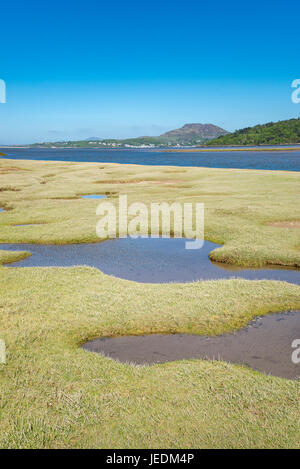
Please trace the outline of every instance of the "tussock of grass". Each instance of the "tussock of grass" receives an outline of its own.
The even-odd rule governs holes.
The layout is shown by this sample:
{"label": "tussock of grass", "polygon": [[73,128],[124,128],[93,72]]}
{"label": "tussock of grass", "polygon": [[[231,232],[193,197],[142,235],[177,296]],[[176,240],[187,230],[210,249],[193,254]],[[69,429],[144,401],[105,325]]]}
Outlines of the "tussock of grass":
{"label": "tussock of grass", "polygon": [[26,258],[31,256],[31,253],[23,251],[16,251],[12,252],[10,251],[0,250],[0,264],[9,264]]}
{"label": "tussock of grass", "polygon": [[19,192],[20,190],[20,189],[10,186],[4,186],[0,187],[0,192],[8,191]]}

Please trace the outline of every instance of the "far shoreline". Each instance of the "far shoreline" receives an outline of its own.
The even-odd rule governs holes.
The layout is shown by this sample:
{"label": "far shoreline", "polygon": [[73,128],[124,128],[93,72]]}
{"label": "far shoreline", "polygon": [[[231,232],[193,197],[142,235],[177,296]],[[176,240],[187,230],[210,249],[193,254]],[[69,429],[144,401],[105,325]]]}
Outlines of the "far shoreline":
{"label": "far shoreline", "polygon": [[284,146],[278,147],[241,147],[237,148],[233,147],[223,148],[225,147],[203,148],[204,147],[199,148],[195,148],[187,149],[189,148],[179,149],[172,149],[174,150],[169,149],[161,150],[165,152],[187,153],[196,152],[196,153],[201,152],[232,152],[245,151],[264,152],[268,151],[272,152],[281,151],[300,151],[300,145],[296,147],[282,147]]}
{"label": "far shoreline", "polygon": [[[273,146],[270,147],[261,145],[257,146],[223,146],[205,147],[201,146],[197,147],[193,146],[187,147],[159,147],[161,146],[153,147],[141,147],[137,146],[129,147],[109,147],[103,148],[87,146],[88,147],[64,146],[65,147],[57,146],[58,147],[53,146],[21,145],[4,145],[0,146],[0,150],[18,149],[31,150],[72,150],[113,150],[148,150],[156,152],[158,151],[172,153],[179,153],[218,152],[237,152],[241,151],[256,152],[261,152],[300,151],[300,143],[295,146],[288,146],[292,144]],[[5,154],[0,152],[0,156],[7,156]]]}

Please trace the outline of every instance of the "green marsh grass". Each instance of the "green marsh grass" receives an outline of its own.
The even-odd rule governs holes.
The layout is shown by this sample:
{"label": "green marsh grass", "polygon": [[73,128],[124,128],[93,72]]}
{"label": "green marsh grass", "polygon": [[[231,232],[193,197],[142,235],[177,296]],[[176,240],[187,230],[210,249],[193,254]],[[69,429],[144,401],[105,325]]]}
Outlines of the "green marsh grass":
{"label": "green marsh grass", "polygon": [[[300,286],[280,282],[233,280],[161,285],[141,284],[111,277],[89,267],[65,268],[15,268],[2,265],[0,269],[0,338],[6,340],[7,364],[0,366],[0,447],[5,448],[300,448],[300,382],[267,376],[244,367],[216,361],[188,360],[152,366],[126,365],[81,349],[80,345],[91,338],[129,334],[176,333],[218,334],[239,329],[256,316],[300,308]],[[0,192],[0,206],[7,210],[0,214],[0,242],[29,243],[51,243],[98,242],[95,232],[97,200],[81,199],[82,194],[115,192],[109,199],[117,203],[117,195],[126,193],[129,201],[185,201],[205,202],[206,210],[206,238],[224,245],[212,253],[212,259],[247,266],[275,264],[300,266],[300,230],[271,226],[275,222],[300,220],[300,174],[283,172],[183,168],[177,175],[178,168],[163,168],[129,165],[40,162],[21,161],[13,162],[3,159],[0,163],[0,186],[12,187],[17,190]],[[11,262],[27,254],[1,250],[1,263]],[[36,226],[17,228],[14,224],[43,223]],[[110,183],[114,179],[118,181],[136,180],[140,183]]]}

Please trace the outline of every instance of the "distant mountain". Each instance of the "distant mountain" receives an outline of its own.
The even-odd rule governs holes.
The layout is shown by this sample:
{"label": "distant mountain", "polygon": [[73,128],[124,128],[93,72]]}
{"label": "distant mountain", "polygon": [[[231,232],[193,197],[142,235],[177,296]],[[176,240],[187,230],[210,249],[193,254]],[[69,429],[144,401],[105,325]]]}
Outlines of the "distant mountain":
{"label": "distant mountain", "polygon": [[87,141],[101,141],[104,139],[97,137],[90,137],[85,139]]}
{"label": "distant mountain", "polygon": [[189,146],[202,144],[209,140],[221,135],[225,135],[229,132],[221,128],[212,124],[200,124],[194,123],[192,124],[186,124],[182,127],[165,133],[159,136],[148,136],[135,138],[121,139],[101,139],[97,137],[91,137],[84,140],[75,141],[51,142],[34,144],[34,146],[55,148],[68,147],[82,148],[87,147],[91,148],[112,147],[146,147],[181,146]]}
{"label": "distant mountain", "polygon": [[159,136],[165,138],[191,140],[195,140],[199,139],[201,141],[211,139],[228,134],[227,131],[215,125],[211,124],[206,124],[193,123],[189,124],[185,124],[183,127],[165,133]]}
{"label": "distant mountain", "polygon": [[276,122],[277,123],[271,122],[266,124],[250,127],[235,131],[234,133],[222,136],[208,142],[207,145],[217,146],[232,145],[267,145],[290,144],[300,143],[300,118],[294,119]]}

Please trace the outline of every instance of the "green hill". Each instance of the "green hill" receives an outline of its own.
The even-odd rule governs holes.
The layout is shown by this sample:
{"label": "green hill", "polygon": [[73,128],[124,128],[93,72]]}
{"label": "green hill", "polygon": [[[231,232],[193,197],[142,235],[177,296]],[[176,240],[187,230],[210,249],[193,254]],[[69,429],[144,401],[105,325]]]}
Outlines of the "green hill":
{"label": "green hill", "polygon": [[207,145],[212,146],[237,145],[267,145],[290,144],[300,143],[300,118],[296,119],[292,119],[283,121],[266,123],[268,124],[258,125],[238,130],[233,133],[221,136],[206,143]]}
{"label": "green hill", "polygon": [[227,133],[227,131],[219,127],[212,124],[205,124],[193,123],[191,124],[186,124],[182,127],[165,133],[159,136],[144,136],[135,138],[121,139],[103,139],[96,137],[92,137],[88,139],[76,141],[49,142],[33,144],[32,146],[44,147],[61,148],[65,147],[86,148],[124,147],[160,147],[168,146],[185,145],[189,146],[203,144],[208,141],[208,140]]}
{"label": "green hill", "polygon": [[157,137],[165,140],[165,141],[174,143],[191,145],[199,143],[203,143],[211,139],[224,135],[228,134],[227,131],[213,124],[206,124],[193,123],[189,124],[186,124],[182,127],[165,133]]}

